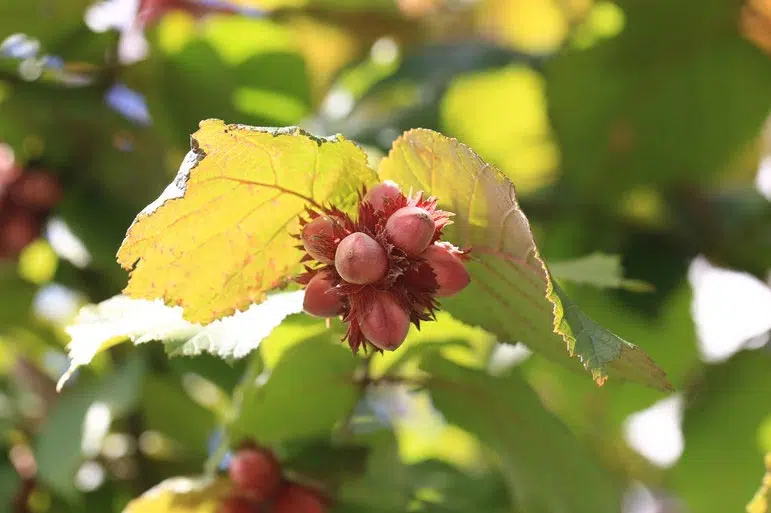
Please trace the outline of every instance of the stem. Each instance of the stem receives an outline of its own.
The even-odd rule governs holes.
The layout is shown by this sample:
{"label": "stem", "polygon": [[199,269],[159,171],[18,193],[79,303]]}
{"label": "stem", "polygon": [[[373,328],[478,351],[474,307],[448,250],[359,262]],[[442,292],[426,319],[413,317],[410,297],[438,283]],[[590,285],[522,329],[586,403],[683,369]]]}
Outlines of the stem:
{"label": "stem", "polygon": [[29,500],[36,487],[36,478],[27,478],[22,480],[19,490],[13,500],[13,513],[30,513],[29,504]]}
{"label": "stem", "polygon": [[217,473],[220,464],[229,450],[232,441],[228,433],[227,427],[233,420],[238,418],[241,412],[247,390],[252,387],[257,379],[264,370],[264,364],[257,351],[249,363],[243,375],[239,384],[234,390],[232,402],[228,412],[221,421],[222,427],[222,436],[219,443],[204,464],[204,473],[207,475],[213,475]]}
{"label": "stem", "polygon": [[352,426],[357,406],[365,396],[369,385],[372,381],[370,374],[370,363],[373,355],[368,353],[362,360],[360,365],[356,370],[354,377],[353,382],[358,385],[358,391],[356,399],[353,406],[347,415],[340,429],[339,436],[343,439],[349,439],[354,435]]}
{"label": "stem", "polygon": [[212,476],[216,474],[220,464],[229,450],[230,442],[229,436],[223,433],[220,442],[216,448],[209,457],[204,464],[204,474],[208,476]]}

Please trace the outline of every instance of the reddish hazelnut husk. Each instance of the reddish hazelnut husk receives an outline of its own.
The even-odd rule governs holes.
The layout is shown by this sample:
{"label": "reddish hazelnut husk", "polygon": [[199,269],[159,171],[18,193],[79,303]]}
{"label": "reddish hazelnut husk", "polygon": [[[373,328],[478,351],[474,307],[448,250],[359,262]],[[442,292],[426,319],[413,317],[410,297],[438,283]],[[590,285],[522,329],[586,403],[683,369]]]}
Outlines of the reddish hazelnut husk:
{"label": "reddish hazelnut husk", "polygon": [[379,349],[391,351],[397,349],[405,340],[409,330],[410,322],[409,314],[395,299],[392,294],[386,291],[376,291],[367,309],[359,319],[359,326],[366,339]]}
{"label": "reddish hazelnut husk", "polygon": [[354,232],[343,239],[338,245],[335,256],[335,268],[342,278],[349,283],[362,285],[374,283],[384,277],[388,270],[389,262],[385,249],[373,238],[363,232]]}
{"label": "reddish hazelnut husk", "polygon": [[364,197],[363,200],[371,204],[375,210],[383,210],[384,204],[384,200],[388,198],[395,200],[402,195],[398,184],[390,180],[386,180],[374,186],[367,193]]}
{"label": "reddish hazelnut husk", "polygon": [[20,252],[40,235],[41,230],[38,222],[33,215],[25,211],[17,211],[10,214],[2,227],[2,232],[0,232],[0,244],[12,254],[16,254]]}
{"label": "reddish hazelnut husk", "polygon": [[323,318],[334,317],[341,314],[343,309],[342,297],[338,293],[333,286],[330,273],[324,271],[316,274],[310,281],[306,287],[303,304],[304,311],[313,316]]}
{"label": "reddish hazelnut husk", "polygon": [[332,243],[334,239],[334,227],[335,221],[331,218],[327,216],[320,216],[310,222],[304,226],[301,233],[301,237],[303,246],[309,255],[318,261],[326,264],[330,264],[334,263],[335,249]]}
{"label": "reddish hazelnut husk", "polygon": [[418,207],[410,206],[401,208],[392,214],[386,224],[386,230],[392,242],[408,256],[418,256],[430,245],[436,229],[435,222],[427,211]]}
{"label": "reddish hazelnut husk", "polygon": [[244,497],[234,496],[226,498],[219,506],[216,513],[256,513],[261,511],[260,506]]}
{"label": "reddish hazelnut husk", "polygon": [[230,462],[229,474],[233,482],[245,495],[257,501],[264,501],[274,496],[280,487],[282,480],[282,475],[280,463],[269,449],[247,447],[237,451]]}
{"label": "reddish hazelnut husk", "polygon": [[434,273],[438,286],[436,295],[445,297],[455,295],[467,286],[470,282],[470,276],[464,264],[458,256],[446,245],[442,243],[435,243],[427,248],[421,255],[431,267]]}
{"label": "reddish hazelnut husk", "polygon": [[272,511],[275,513],[325,513],[326,507],[324,501],[318,494],[311,490],[295,483],[286,483],[278,493],[274,502]]}
{"label": "reddish hazelnut husk", "polygon": [[60,200],[62,193],[62,188],[56,177],[44,171],[26,171],[9,189],[9,195],[19,204],[32,209],[39,210],[47,210],[53,207]]}
{"label": "reddish hazelnut husk", "polygon": [[11,147],[4,143],[0,143],[0,191],[2,187],[15,181],[20,175],[22,170],[15,162],[14,153]]}

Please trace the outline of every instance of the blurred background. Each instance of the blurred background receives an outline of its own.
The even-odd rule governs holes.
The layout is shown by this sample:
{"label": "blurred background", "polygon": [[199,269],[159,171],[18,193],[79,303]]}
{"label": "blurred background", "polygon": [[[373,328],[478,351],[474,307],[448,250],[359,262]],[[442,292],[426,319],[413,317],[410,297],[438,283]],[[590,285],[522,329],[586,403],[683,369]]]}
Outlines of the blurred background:
{"label": "blurred background", "polygon": [[[656,290],[644,293],[569,286],[570,295],[598,322],[645,349],[668,374],[678,391],[668,395],[631,385],[596,388],[587,376],[573,375],[518,346],[501,346],[476,363],[494,370],[517,365],[547,408],[561,418],[614,475],[625,513],[723,513],[742,510],[761,482],[764,453],[771,451],[771,121],[771,0],[427,0],[0,0],[0,512],[119,512],[126,502],[167,476],[198,472],[214,444],[220,396],[230,396],[243,370],[206,357],[168,361],[157,346],[120,347],[99,356],[74,386],[56,395],[55,382],[67,367],[65,328],[81,306],[117,295],[127,281],[114,256],[130,222],[173,178],[200,120],[213,117],[256,126],[299,125],[318,135],[341,133],[367,147],[373,167],[403,130],[423,126],[460,139],[511,178],[546,261],[565,260],[596,252],[620,255],[627,277],[650,283]],[[434,457],[463,467],[473,458],[475,442],[463,433],[425,421],[419,404],[388,394],[370,401],[399,425],[400,456],[411,463]],[[477,334],[468,339],[481,345],[495,343]]]}

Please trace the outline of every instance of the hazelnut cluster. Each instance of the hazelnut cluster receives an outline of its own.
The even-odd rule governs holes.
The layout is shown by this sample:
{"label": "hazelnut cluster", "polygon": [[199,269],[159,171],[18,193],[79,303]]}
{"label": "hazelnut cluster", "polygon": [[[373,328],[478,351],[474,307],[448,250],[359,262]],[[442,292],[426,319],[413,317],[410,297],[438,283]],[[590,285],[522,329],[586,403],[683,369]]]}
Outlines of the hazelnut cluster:
{"label": "hazelnut cluster", "polygon": [[12,259],[18,256],[25,247],[40,236],[44,222],[50,211],[60,199],[62,191],[59,183],[53,175],[41,170],[24,170],[15,163],[13,151],[7,145],[0,143],[0,261]]}
{"label": "hazelnut cluster", "polygon": [[370,346],[380,351],[397,349],[406,338],[411,323],[420,328],[420,321],[433,321],[438,305],[436,297],[455,295],[469,284],[470,277],[464,263],[468,252],[440,240],[443,228],[448,225],[453,214],[437,209],[437,197],[424,197],[423,191],[406,196],[395,182],[385,181],[361,193],[356,221],[335,207],[323,208],[321,212],[308,208],[308,219],[301,218],[300,249],[305,250],[306,271],[296,280],[305,286],[304,311],[316,317],[340,317],[348,325],[345,337],[353,351]]}
{"label": "hazelnut cluster", "polygon": [[229,468],[229,474],[234,486],[231,492],[219,506],[218,513],[326,513],[329,502],[315,491],[296,483],[287,480],[283,477],[280,463],[271,451],[252,442],[245,442],[233,456]]}

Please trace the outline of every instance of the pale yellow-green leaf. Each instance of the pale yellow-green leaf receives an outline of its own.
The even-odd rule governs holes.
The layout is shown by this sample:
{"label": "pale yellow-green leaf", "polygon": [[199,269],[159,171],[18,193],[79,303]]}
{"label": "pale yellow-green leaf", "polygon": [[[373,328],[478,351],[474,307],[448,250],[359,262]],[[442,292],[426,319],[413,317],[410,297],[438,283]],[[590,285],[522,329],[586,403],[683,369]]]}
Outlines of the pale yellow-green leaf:
{"label": "pale yellow-green leaf", "polygon": [[768,513],[771,505],[771,453],[768,453],[765,458],[766,462],[767,471],[763,477],[761,486],[749,504],[748,504],[746,509],[748,513]]}
{"label": "pale yellow-green leaf", "polygon": [[177,477],[164,481],[128,504],[122,513],[215,513],[221,503],[228,494],[231,487],[230,481],[222,478],[217,479]]}
{"label": "pale yellow-green leaf", "polygon": [[457,296],[447,298],[441,303],[452,315],[471,325],[479,326],[495,334],[504,342],[523,342],[550,359],[574,367],[580,362],[600,385],[611,375],[661,389],[671,388],[666,376],[641,349],[623,340],[595,323],[568,301],[564,293],[555,287],[536,246],[528,220],[517,203],[513,184],[495,168],[486,163],[466,145],[430,130],[416,129],[407,132],[397,140],[387,158],[380,163],[379,178],[394,180],[405,188],[421,189],[439,198],[441,207],[455,213],[454,222],[446,231],[447,239],[459,246],[472,248],[473,259],[467,264],[472,277],[471,284]]}
{"label": "pale yellow-green leaf", "polygon": [[118,262],[132,273],[124,294],[134,298],[151,299],[161,298],[168,304],[183,307],[185,320],[205,324],[264,300],[266,292],[284,284],[303,268],[299,263],[302,253],[295,248],[297,241],[290,236],[299,231],[298,217],[306,207],[331,203],[345,210],[354,208],[361,185],[374,182],[375,173],[368,167],[366,153],[343,137],[317,138],[297,128],[269,129],[226,124],[219,120],[205,120],[192,138],[192,148],[174,181],[159,198],[139,214],[129,230],[118,253]]}
{"label": "pale yellow-green leaf", "polygon": [[98,304],[87,305],[80,310],[75,320],[66,330],[71,339],[67,348],[71,365],[60,379],[57,386],[60,390],[77,368],[89,364],[97,354],[127,340],[137,345],[152,341],[162,342],[169,356],[193,356],[206,352],[228,360],[242,358],[258,347],[261,341],[289,315],[301,312],[304,292],[295,291],[285,293],[271,294],[265,302],[251,306],[246,310],[220,319],[205,326],[184,321],[182,308],[165,306],[160,300],[151,301],[131,298],[121,295],[115,296]]}

